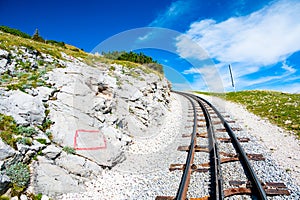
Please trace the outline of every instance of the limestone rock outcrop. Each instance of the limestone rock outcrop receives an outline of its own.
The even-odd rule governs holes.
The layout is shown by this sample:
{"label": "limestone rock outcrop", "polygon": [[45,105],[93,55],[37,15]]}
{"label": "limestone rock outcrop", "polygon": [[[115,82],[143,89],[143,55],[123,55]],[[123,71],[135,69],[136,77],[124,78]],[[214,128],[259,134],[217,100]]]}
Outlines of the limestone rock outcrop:
{"label": "limestone rock outcrop", "polygon": [[163,121],[164,114],[168,107],[170,91],[170,84],[163,76],[144,70],[145,66],[130,68],[117,64],[111,64],[99,63],[93,66],[87,64],[81,59],[72,57],[62,52],[62,59],[24,47],[15,47],[10,51],[0,49],[0,75],[9,74],[25,74],[24,69],[30,69],[32,77],[42,70],[40,77],[42,81],[35,83],[35,87],[25,85],[21,90],[7,87],[10,83],[4,83],[0,89],[0,113],[13,117],[18,127],[32,127],[35,131],[30,134],[25,133],[17,136],[15,149],[7,145],[0,138],[0,162],[1,166],[0,181],[1,194],[6,190],[11,180],[4,174],[7,167],[18,162],[28,163],[32,175],[28,189],[34,193],[41,193],[52,196],[67,192],[73,192],[84,191],[84,182],[87,178],[101,174],[103,167],[112,167],[125,160],[124,151],[131,143],[135,136],[143,133],[152,127],[160,125]]}

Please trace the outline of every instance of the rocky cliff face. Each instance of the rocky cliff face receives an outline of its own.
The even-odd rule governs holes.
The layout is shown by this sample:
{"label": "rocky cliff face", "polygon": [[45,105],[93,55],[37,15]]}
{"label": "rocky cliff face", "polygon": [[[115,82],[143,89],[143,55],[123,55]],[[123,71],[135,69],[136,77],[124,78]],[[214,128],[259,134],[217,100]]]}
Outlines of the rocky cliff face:
{"label": "rocky cliff face", "polygon": [[15,146],[10,146],[0,139],[0,164],[1,168],[0,181],[0,193],[6,192],[11,181],[6,172],[11,165],[19,162],[29,164],[31,172],[30,184],[26,192],[41,193],[49,195],[55,195],[60,193],[84,190],[83,184],[85,179],[101,173],[103,167],[112,167],[125,159],[123,152],[134,140],[135,136],[143,134],[154,126],[159,126],[168,107],[170,89],[170,85],[166,79],[144,67],[128,67],[118,64],[107,64],[99,62],[93,65],[88,65],[81,59],[72,57],[62,53],[61,60],[48,54],[24,47],[13,47],[7,50],[0,49],[0,71],[1,77],[0,100],[0,113],[14,118],[17,127],[33,128],[32,134],[27,135],[21,131],[13,137],[18,138]]}

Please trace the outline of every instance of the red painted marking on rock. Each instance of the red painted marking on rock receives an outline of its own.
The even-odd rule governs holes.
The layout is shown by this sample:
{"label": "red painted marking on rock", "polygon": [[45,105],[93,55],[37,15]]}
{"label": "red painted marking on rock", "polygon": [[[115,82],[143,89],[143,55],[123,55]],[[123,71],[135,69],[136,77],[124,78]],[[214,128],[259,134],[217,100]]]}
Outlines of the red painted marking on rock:
{"label": "red painted marking on rock", "polygon": [[77,150],[95,150],[106,149],[107,147],[107,142],[105,137],[103,134],[102,136],[104,144],[103,146],[89,147],[77,147],[77,138],[79,135],[79,133],[100,133],[100,131],[98,130],[90,130],[78,129],[80,130],[76,130],[74,138],[74,149]]}

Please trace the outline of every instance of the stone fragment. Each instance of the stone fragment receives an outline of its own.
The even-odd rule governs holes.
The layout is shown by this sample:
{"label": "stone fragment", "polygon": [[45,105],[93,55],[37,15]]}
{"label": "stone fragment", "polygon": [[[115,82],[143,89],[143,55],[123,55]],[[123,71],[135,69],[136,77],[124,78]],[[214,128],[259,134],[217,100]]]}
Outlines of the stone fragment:
{"label": "stone fragment", "polygon": [[5,50],[1,49],[0,50],[0,58],[7,58],[9,54],[10,53]]}
{"label": "stone fragment", "polygon": [[65,169],[69,172],[75,175],[77,175],[83,177],[90,177],[91,174],[99,174],[102,170],[102,168],[98,166],[98,165],[79,156],[70,154],[62,153],[62,155],[56,159],[56,164]]}
{"label": "stone fragment", "polygon": [[1,74],[7,71],[7,67],[6,66],[8,61],[6,61],[8,60],[3,58],[1,59],[0,60],[0,74]]}
{"label": "stone fragment", "polygon": [[58,166],[54,165],[43,159],[39,159],[39,161],[35,162],[32,164],[34,191],[36,193],[40,193],[45,194],[51,196],[53,196],[65,193],[79,192],[83,192],[84,190],[83,186],[81,185],[79,181],[75,179],[75,177],[71,175],[65,170]]}
{"label": "stone fragment", "polygon": [[4,174],[0,174],[0,195],[4,194],[8,188],[10,183],[11,182],[9,177],[8,176]]}
{"label": "stone fragment", "polygon": [[45,157],[50,159],[54,159],[61,153],[61,149],[56,147],[55,145],[51,145],[47,146],[43,151],[42,149],[42,153],[46,156]]}
{"label": "stone fragment", "polygon": [[16,151],[11,147],[3,142],[1,138],[0,140],[0,161],[3,160],[4,160],[15,155],[16,153]]}
{"label": "stone fragment", "polygon": [[20,200],[28,200],[28,199],[26,195],[23,194],[20,196]]}

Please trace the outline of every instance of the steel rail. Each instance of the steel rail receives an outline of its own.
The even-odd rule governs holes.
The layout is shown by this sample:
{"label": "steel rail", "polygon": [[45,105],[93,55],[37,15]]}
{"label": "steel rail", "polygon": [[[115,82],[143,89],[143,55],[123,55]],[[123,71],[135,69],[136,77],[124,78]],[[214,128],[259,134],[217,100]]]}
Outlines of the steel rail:
{"label": "steel rail", "polygon": [[205,117],[207,127],[207,131],[209,140],[209,149],[210,153],[212,170],[213,176],[211,177],[212,181],[211,180],[213,187],[211,188],[210,197],[211,199],[220,200],[224,200],[223,182],[221,170],[221,165],[220,161],[221,159],[220,157],[215,134],[212,121],[209,113],[203,102],[191,95],[191,97],[195,99],[199,104],[202,109],[203,112]]}
{"label": "steel rail", "polygon": [[218,110],[209,102],[203,98],[200,97],[195,95],[197,98],[204,102],[214,110],[214,111],[218,116],[226,130],[232,140],[232,143],[237,152],[237,153],[245,171],[248,178],[253,184],[252,185],[252,195],[257,197],[257,199],[262,200],[267,200],[267,196],[265,191],[254,170],[252,167],[246,154],[239,142],[233,131],[230,126]]}
{"label": "steel rail", "polygon": [[197,114],[194,102],[192,100],[188,95],[183,93],[177,92],[177,93],[181,94],[187,98],[191,103],[193,108],[194,120],[194,122],[190,146],[187,157],[184,170],[182,176],[181,180],[176,196],[175,200],[185,200],[187,195],[188,186],[190,181],[191,171],[192,173],[191,165],[193,164],[195,149],[196,142],[197,122]]}

